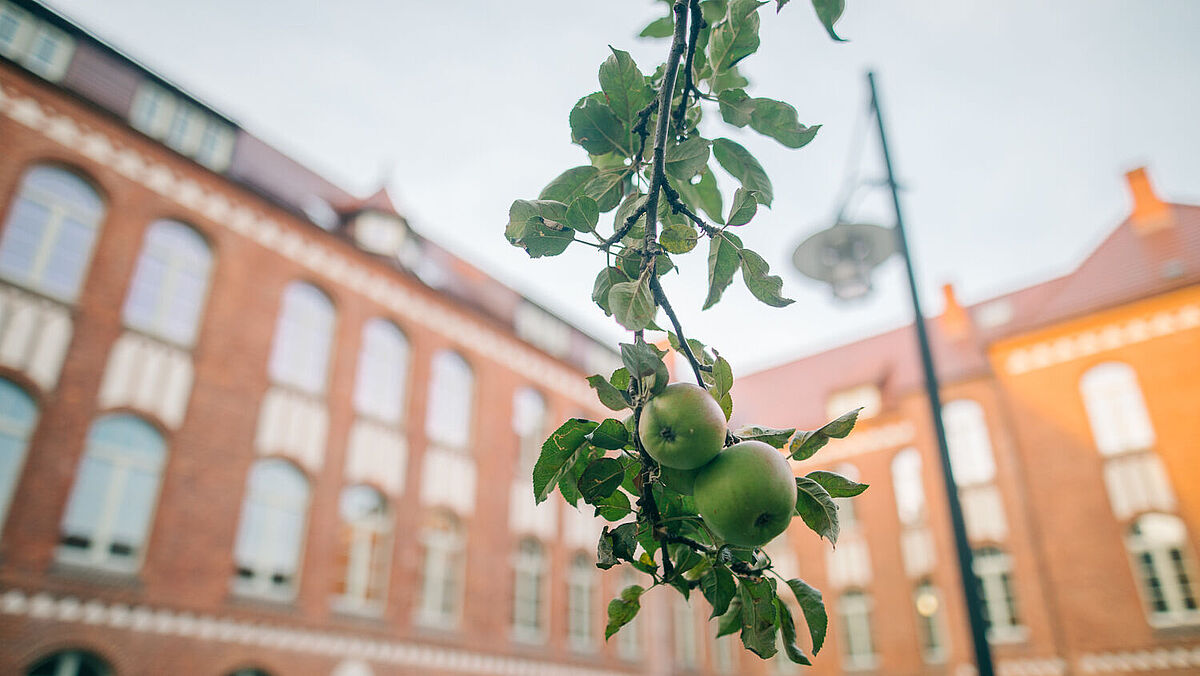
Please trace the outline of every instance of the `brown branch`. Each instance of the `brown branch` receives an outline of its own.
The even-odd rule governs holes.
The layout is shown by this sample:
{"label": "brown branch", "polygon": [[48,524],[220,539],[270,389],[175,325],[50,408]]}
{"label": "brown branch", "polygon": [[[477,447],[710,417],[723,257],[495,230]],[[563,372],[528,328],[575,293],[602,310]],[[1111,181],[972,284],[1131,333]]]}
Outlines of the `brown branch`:
{"label": "brown branch", "polygon": [[669,181],[665,181],[663,189],[668,199],[668,202],[674,212],[682,214],[694,223],[708,236],[713,237],[719,233],[719,229],[709,224],[702,218],[690,209],[682,200],[678,192],[669,183]]}
{"label": "brown branch", "polygon": [[[716,556],[720,549],[707,545],[686,536],[668,535],[665,540],[672,543],[685,545],[694,551],[710,556]],[[767,570],[771,568],[770,564],[763,566],[753,566],[744,562],[734,560],[725,565],[734,573],[741,576],[754,577],[759,577]]]}
{"label": "brown branch", "polygon": [[702,388],[706,388],[701,372],[705,370],[711,371],[711,367],[706,368],[695,356],[682,331],[682,326],[668,300],[656,274],[650,277],[651,289],[659,306],[664,310],[673,325],[683,353],[687,359],[695,375],[698,385]]}
{"label": "brown branch", "polygon": [[676,128],[681,134],[683,131],[690,93],[695,92],[698,101],[702,94],[694,84],[694,70],[693,66],[695,53],[700,30],[706,25],[700,7],[700,0],[690,0],[690,29],[685,60],[684,77],[684,84],[680,103],[675,113],[676,123]]}
{"label": "brown branch", "polygon": [[643,160],[643,155],[645,144],[650,132],[647,128],[650,116],[658,109],[659,99],[656,97],[642,109],[641,109],[637,115],[638,122],[633,126],[632,131],[638,135],[640,140],[639,144],[639,148],[633,162],[635,169],[640,166]]}
{"label": "brown branch", "polygon": [[624,238],[626,234],[630,231],[638,219],[646,213],[646,205],[644,204],[629,216],[621,226],[617,228],[613,235],[601,241],[597,248],[603,249],[607,249]]}

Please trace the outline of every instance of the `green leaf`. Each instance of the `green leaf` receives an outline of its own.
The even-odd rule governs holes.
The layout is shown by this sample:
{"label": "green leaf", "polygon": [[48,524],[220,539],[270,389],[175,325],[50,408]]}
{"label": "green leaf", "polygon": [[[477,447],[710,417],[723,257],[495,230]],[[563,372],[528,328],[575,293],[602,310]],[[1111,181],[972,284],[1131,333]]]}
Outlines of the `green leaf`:
{"label": "green leaf", "polygon": [[693,226],[685,224],[674,224],[664,228],[659,237],[659,244],[670,253],[681,254],[691,251],[698,243],[700,236]]}
{"label": "green leaf", "polygon": [[702,170],[707,164],[709,158],[711,142],[698,136],[691,136],[685,141],[667,148],[664,155],[665,169],[668,175],[682,181],[688,181]]}
{"label": "green leaf", "polygon": [[605,629],[605,637],[606,641],[623,626],[633,620],[640,609],[640,598],[645,590],[636,584],[625,588],[621,593],[620,597],[611,601],[608,606],[608,622]]}
{"label": "green leaf", "polygon": [[778,276],[770,275],[768,263],[760,256],[751,250],[743,248],[741,252],[742,260],[741,268],[744,282],[753,295],[764,303],[773,307],[784,307],[794,302],[792,299],[785,298],[780,294],[782,287],[782,279]]}
{"label": "green leaf", "polygon": [[618,206],[625,193],[626,183],[631,170],[623,165],[616,168],[599,171],[583,188],[583,193],[596,201],[600,212],[607,212]]}
{"label": "green leaf", "polygon": [[620,560],[634,561],[634,554],[636,547],[637,522],[629,522],[618,526],[610,531],[606,525],[603,529],[597,547],[597,567],[606,570],[618,564]]}
{"label": "green leaf", "polygon": [[723,566],[718,565],[711,568],[700,580],[700,587],[703,594],[712,606],[712,612],[709,619],[720,617],[728,611],[731,601],[737,593],[735,580],[732,574]]}
{"label": "green leaf", "polygon": [[742,624],[742,604],[741,600],[738,596],[734,596],[729,603],[728,610],[719,618],[717,636],[718,638],[738,632],[741,628]]}
{"label": "green leaf", "polygon": [[719,301],[724,291],[731,283],[734,275],[742,263],[738,252],[741,247],[741,240],[728,232],[710,239],[708,261],[708,294],[702,309],[708,309]]}
{"label": "green leaf", "polygon": [[829,539],[835,545],[839,534],[839,526],[837,516],[837,506],[828,492],[817,482],[807,477],[796,477],[797,491],[797,512],[809,528],[823,538]]}
{"label": "green leaf", "polygon": [[644,77],[631,57],[627,52],[610,47],[612,53],[602,64],[599,69],[599,81],[602,91],[608,99],[608,104],[614,114],[627,125],[631,125],[639,112],[650,100],[653,91],[647,87]]}
{"label": "green leaf", "polygon": [[773,187],[764,169],[751,153],[738,143],[725,138],[719,138],[713,141],[713,154],[722,167],[732,176],[740,182],[744,188],[755,191],[757,201],[766,206],[770,206],[773,199]]}
{"label": "green leaf", "polygon": [[587,378],[589,385],[596,390],[598,398],[603,405],[608,408],[615,411],[620,411],[629,408],[630,404],[621,390],[614,387],[610,382],[600,375],[592,375]]}
{"label": "green leaf", "polygon": [[700,179],[697,183],[687,182],[680,182],[675,187],[685,201],[694,211],[698,209],[702,210],[714,221],[719,224],[724,224],[722,197],[711,169],[706,166],[700,173]]}
{"label": "green leaf", "polygon": [[736,67],[732,67],[728,69],[717,73],[710,80],[713,93],[719,93],[728,89],[743,88],[749,85],[749,80],[742,76]]}
{"label": "green leaf", "polygon": [[780,632],[786,655],[794,663],[811,666],[811,661],[796,644],[796,632],[794,622],[789,608],[783,600],[776,596],[774,601],[778,612]]}
{"label": "green leaf", "polygon": [[595,511],[595,515],[606,520],[611,522],[618,521],[627,516],[632,512],[631,505],[628,498],[624,492],[618,490],[614,492],[606,498],[600,499],[592,503],[596,507]]}
{"label": "green leaf", "polygon": [[804,615],[812,641],[812,651],[814,655],[820,651],[823,645],[827,631],[828,619],[821,592],[799,579],[791,579],[786,582],[795,596]]}
{"label": "green leaf", "polygon": [[600,448],[608,450],[620,450],[630,443],[630,438],[623,423],[613,418],[609,418],[601,422],[599,426],[590,433],[588,437],[589,442]]}
{"label": "green leaf", "polygon": [[636,331],[644,329],[654,320],[657,310],[649,283],[649,274],[643,274],[633,281],[623,282],[613,284],[609,294],[609,302],[614,317],[622,326],[631,331]]}
{"label": "green leaf", "polygon": [[565,472],[557,482],[558,491],[562,496],[572,507],[576,507],[582,497],[578,489],[578,481],[587,465],[592,461],[603,456],[604,451],[589,444],[585,444],[581,450],[577,460],[569,470]]}
{"label": "green leaf", "polygon": [[734,433],[735,436],[744,440],[755,440],[764,442],[775,448],[780,449],[784,448],[795,431],[795,429],[777,429],[754,426],[744,427]]}
{"label": "green leaf", "polygon": [[790,104],[767,98],[756,98],[750,120],[750,127],[760,133],[775,139],[785,146],[792,148],[800,148],[810,142],[815,136],[820,125],[806,127],[799,123],[797,111]]}
{"label": "green leaf", "polygon": [[587,448],[586,440],[589,433],[596,428],[597,423],[581,418],[572,418],[561,425],[542,445],[542,452],[533,468],[533,491],[538,503],[545,500],[560,478],[570,470],[582,455],[581,450]]}
{"label": "green leaf", "polygon": [[581,195],[572,201],[566,213],[566,223],[575,230],[582,232],[593,232],[598,224],[599,210],[597,202],[592,198],[585,195]]}
{"label": "green leaf", "polygon": [[733,385],[734,379],[731,367],[728,361],[718,355],[713,365],[712,371],[714,396],[715,394],[719,400],[720,396],[730,392]]}
{"label": "green leaf", "polygon": [[609,380],[613,387],[623,391],[627,390],[630,380],[630,376],[628,370],[623,367],[618,367],[612,374]]}
{"label": "green leaf", "polygon": [[733,203],[730,208],[730,213],[727,221],[727,225],[732,226],[740,226],[749,222],[755,214],[757,209],[757,201],[755,192],[744,188],[738,188],[735,193]]}
{"label": "green leaf", "polygon": [[741,638],[744,646],[764,659],[772,657],[777,651],[775,637],[778,615],[774,601],[775,597],[773,581],[767,578],[753,579],[742,577],[739,581],[739,597],[741,601]]}
{"label": "green leaf", "polygon": [[859,483],[839,474],[821,470],[810,473],[806,476],[821,485],[833,498],[846,498],[856,496],[865,491],[870,485]]}
{"label": "green leaf", "polygon": [[660,38],[672,36],[674,29],[674,22],[672,16],[666,16],[655,20],[645,27],[638,36],[641,37]]}
{"label": "green leaf", "polygon": [[858,414],[863,409],[859,408],[845,414],[814,431],[801,432],[794,437],[789,446],[789,456],[798,461],[806,460],[827,444],[830,438],[843,438],[848,435],[856,423]]}
{"label": "green leaf", "polygon": [[655,375],[665,366],[661,355],[656,348],[645,342],[638,342],[634,343],[619,343],[619,348],[623,364],[631,376],[640,378]]}
{"label": "green leaf", "polygon": [[592,295],[592,300],[608,315],[612,314],[608,299],[612,286],[617,283],[629,281],[630,278],[619,268],[615,267],[605,267],[598,275],[594,283]]}
{"label": "green leaf", "polygon": [[624,468],[615,458],[603,457],[590,462],[585,469],[577,484],[578,488],[583,499],[589,503],[611,496],[624,478]]}
{"label": "green leaf", "polygon": [[743,88],[722,90],[718,96],[719,108],[724,121],[741,129],[749,124],[754,107],[754,99],[750,98]]}
{"label": "green leaf", "polygon": [[725,20],[713,27],[710,34],[709,57],[715,71],[719,73],[731,67],[757,50],[760,44],[759,32],[760,20],[756,10],[764,3],[759,0],[733,0],[729,5]]}
{"label": "green leaf", "polygon": [[569,204],[577,197],[583,194],[583,189],[586,184],[597,175],[598,171],[595,167],[588,165],[569,168],[554,179],[544,188],[539,196],[539,200],[551,200]]}
{"label": "green leaf", "polygon": [[832,39],[836,41],[846,41],[835,33],[834,25],[840,18],[844,10],[844,0],[812,0],[812,3],[818,17]]}
{"label": "green leaf", "polygon": [[782,10],[783,6],[787,4],[790,0],[777,0],[777,13]]}
{"label": "green leaf", "polygon": [[625,156],[631,155],[631,140],[629,132],[609,106],[591,97],[584,97],[569,114],[569,122],[572,133],[572,141],[583,147],[589,154],[600,155],[612,152]]}
{"label": "green leaf", "polygon": [[[645,204],[647,195],[638,192],[627,195],[614,214],[613,226],[614,230],[619,229],[637,211]],[[644,214],[637,219],[627,235],[640,240],[644,235],[644,229],[646,221]],[[629,275],[632,277],[637,275]]]}
{"label": "green leaf", "polygon": [[531,258],[561,254],[574,239],[574,231],[564,227],[551,225],[565,220],[567,206],[561,202],[545,200],[515,200],[510,207],[509,222],[504,233],[510,243],[524,249]]}
{"label": "green leaf", "polygon": [[731,420],[733,408],[733,402],[730,393],[727,392],[716,398],[722,410],[727,421]]}

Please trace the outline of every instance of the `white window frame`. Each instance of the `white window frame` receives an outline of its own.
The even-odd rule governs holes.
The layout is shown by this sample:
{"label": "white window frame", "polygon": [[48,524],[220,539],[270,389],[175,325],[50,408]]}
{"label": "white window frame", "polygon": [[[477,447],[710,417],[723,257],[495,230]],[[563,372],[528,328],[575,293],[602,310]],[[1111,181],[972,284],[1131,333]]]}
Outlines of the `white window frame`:
{"label": "white window frame", "polygon": [[[22,58],[21,62],[27,69],[49,81],[56,82],[62,79],[66,72],[75,48],[75,41],[66,33],[46,23],[42,22],[37,26]],[[41,60],[36,53],[41,41],[48,41],[52,49],[52,54],[50,60]]]}
{"label": "white window frame", "polygon": [[[1186,524],[1174,514],[1148,513],[1137,518],[1130,526],[1126,539],[1134,577],[1141,596],[1148,623],[1157,628],[1200,624],[1200,595],[1195,562],[1189,550]],[[1156,610],[1147,582],[1147,574],[1154,576],[1166,610]],[[1139,533],[1134,531],[1143,530],[1148,521],[1157,521],[1166,529],[1159,527],[1159,533]],[[1187,607],[1189,599],[1192,608]],[[1168,534],[1165,530],[1175,531]],[[1149,558],[1148,564],[1143,557]],[[1187,582],[1180,580],[1181,575]]]}
{"label": "white window frame", "polygon": [[451,350],[442,350],[434,355],[431,365],[426,417],[426,435],[431,444],[443,449],[464,453],[469,452],[473,435],[476,381],[474,372],[469,362],[460,354]]}
{"label": "white window frame", "polygon": [[196,161],[214,171],[220,172],[225,170],[230,166],[237,133],[224,123],[210,117],[205,122],[193,155]]}
{"label": "white window frame", "polygon": [[356,413],[387,425],[399,425],[403,422],[407,396],[411,354],[410,344],[404,332],[391,321],[380,317],[374,317],[364,322],[359,353],[353,401]]}
{"label": "white window frame", "polygon": [[829,394],[826,400],[826,415],[829,420],[835,419],[857,408],[862,407],[857,420],[865,420],[877,416],[882,410],[882,393],[880,387],[873,383],[865,383],[833,392]]}
{"label": "white window frame", "polygon": [[167,132],[175,113],[178,102],[176,97],[165,89],[149,81],[144,81],[137,87],[131,107],[130,122],[133,127],[154,138],[163,138]]}
{"label": "white window frame", "polygon": [[[186,348],[194,345],[204,311],[211,285],[212,251],[204,237],[190,225],[177,221],[164,219],[153,222],[146,231],[138,261],[123,308],[123,316],[126,326]],[[200,279],[200,293],[185,325],[173,326],[172,320],[179,305],[185,301],[178,293],[181,280],[188,276]],[[155,257],[163,263],[164,272],[150,292],[154,307],[149,316],[139,316],[133,302],[137,294],[146,293],[141,286],[155,283],[148,280],[145,267],[150,257]]]}
{"label": "white window frame", "polygon": [[870,618],[872,600],[866,592],[859,590],[850,590],[842,593],[838,600],[838,614],[840,618],[841,640],[843,668],[848,671],[873,670],[878,662]]}
{"label": "white window frame", "polygon": [[940,591],[930,580],[926,579],[918,583],[913,592],[914,611],[917,618],[918,628],[918,638],[923,659],[927,664],[941,664],[945,662],[949,653],[947,642],[948,635],[945,629],[943,609],[945,605]]}
{"label": "white window frame", "polygon": [[19,61],[26,51],[36,29],[37,20],[33,15],[11,3],[0,1],[0,19],[7,17],[14,22],[16,27],[11,40],[0,42],[0,55],[14,61]]}
{"label": "white window frame", "polygon": [[283,294],[278,315],[268,369],[272,381],[315,396],[324,395],[327,389],[337,321],[336,310],[330,298],[324,291],[313,285],[297,281],[288,285]]}
{"label": "white window frame", "polygon": [[908,528],[921,526],[926,522],[927,506],[923,480],[923,459],[919,451],[912,446],[897,452],[893,457],[890,466],[898,517],[902,526]]}
{"label": "white window frame", "polygon": [[[334,602],[339,610],[380,616],[384,610],[388,593],[392,544],[392,518],[387,498],[382,492],[372,486],[361,484],[344,487],[341,499],[345,501],[347,492],[355,490],[369,490],[378,501],[381,509],[352,521],[348,517],[343,507],[339,505],[341,527],[349,536],[347,544],[344,590]],[[372,589],[378,589],[380,598],[371,598]]]}
{"label": "white window frame", "polygon": [[546,550],[543,544],[533,538],[524,538],[519,543],[513,561],[512,630],[513,640],[524,643],[539,644],[544,642],[547,634],[548,616],[548,570]]}
{"label": "white window frame", "polygon": [[[312,498],[312,486],[308,476],[291,462],[278,458],[265,458],[257,461],[252,467],[248,476],[235,544],[234,561],[236,569],[232,584],[233,590],[237,594],[287,602],[293,600],[298,592],[305,554],[307,539],[308,513]],[[270,525],[283,513],[299,517],[299,541],[295,544],[293,572],[290,578],[281,584],[274,581],[274,571],[270,570],[274,554],[259,542],[250,553],[239,551],[242,529],[247,527],[248,508],[252,501],[269,509],[265,530],[277,530]],[[285,466],[304,482],[305,493],[298,505],[289,497],[265,491],[255,491],[254,473],[262,468]],[[254,574],[249,578],[243,577],[236,570],[245,568]]]}
{"label": "white window frame", "polygon": [[40,416],[40,411],[35,401],[24,388],[12,381],[5,378],[0,378],[0,397],[12,397],[15,401],[14,409],[27,408],[29,415],[23,419],[8,416],[9,410],[0,409],[0,438],[6,437],[12,441],[14,457],[10,459],[11,475],[0,474],[0,532],[2,532],[28,453],[29,442]]}
{"label": "white window frame", "polygon": [[523,481],[529,477],[540,453],[541,447],[547,435],[548,408],[546,398],[537,389],[526,386],[516,390],[513,399],[513,409],[512,426],[518,442],[517,479]]}
{"label": "white window frame", "polygon": [[984,409],[977,401],[970,399],[958,399],[946,403],[941,410],[955,483],[961,488],[991,483],[996,477],[995,456]]}
{"label": "white window frame", "polygon": [[462,612],[462,603],[465,593],[465,534],[459,520],[447,511],[437,515],[437,523],[425,530],[422,536],[424,548],[424,560],[422,570],[421,595],[417,606],[416,623],[429,628],[452,630],[458,627]]}
{"label": "white window frame", "polygon": [[1136,373],[1132,367],[1122,362],[1105,362],[1091,368],[1081,377],[1079,387],[1095,443],[1100,453],[1105,456],[1113,456],[1127,453],[1150,450],[1154,447],[1156,440],[1154,429]]}
{"label": "white window frame", "polygon": [[975,550],[973,554],[973,569],[981,591],[981,597],[985,606],[985,618],[988,622],[987,636],[989,643],[999,644],[1022,642],[1028,637],[1028,629],[1021,623],[1020,616],[1021,612],[1013,577],[1013,565],[1011,555],[1000,549],[993,547],[983,547]]}
{"label": "white window frame", "polygon": [[567,578],[567,597],[568,645],[574,651],[580,653],[593,653],[597,646],[594,635],[594,626],[593,615],[596,608],[595,599],[598,587],[598,579],[593,557],[581,552],[572,558]]}

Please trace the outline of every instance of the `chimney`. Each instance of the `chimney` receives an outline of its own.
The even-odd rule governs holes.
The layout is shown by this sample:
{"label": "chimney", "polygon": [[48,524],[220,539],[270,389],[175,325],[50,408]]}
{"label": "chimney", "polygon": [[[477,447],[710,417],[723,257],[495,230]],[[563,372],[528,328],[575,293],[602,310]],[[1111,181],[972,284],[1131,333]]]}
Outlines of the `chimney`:
{"label": "chimney", "polygon": [[939,319],[941,328],[951,340],[961,340],[967,336],[970,328],[970,319],[965,309],[958,301],[952,284],[944,284],[942,288],[944,296],[944,311]]}
{"label": "chimney", "polygon": [[1140,167],[1126,173],[1126,177],[1133,201],[1133,207],[1130,219],[1135,230],[1141,234],[1148,234],[1171,226],[1174,220],[1170,205],[1162,201],[1155,192],[1145,167]]}

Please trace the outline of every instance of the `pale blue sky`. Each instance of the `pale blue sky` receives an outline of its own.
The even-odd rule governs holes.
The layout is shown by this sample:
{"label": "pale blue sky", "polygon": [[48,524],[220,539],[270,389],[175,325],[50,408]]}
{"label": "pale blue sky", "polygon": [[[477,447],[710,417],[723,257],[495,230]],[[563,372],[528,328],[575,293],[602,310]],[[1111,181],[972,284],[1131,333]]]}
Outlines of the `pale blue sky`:
{"label": "pale blue sky", "polygon": [[[739,129],[706,132],[743,139],[775,181],[776,203],[739,234],[768,259],[796,303],[782,311],[759,304],[737,282],[717,308],[703,312],[705,256],[701,249],[666,284],[689,333],[717,347],[743,372],[904,323],[911,315],[895,259],[878,271],[874,298],[853,307],[837,307],[823,289],[789,269],[791,249],[808,233],[825,225],[833,214],[857,118],[865,106],[865,68],[878,69],[895,161],[905,186],[906,222],[929,310],[940,307],[940,284],[952,281],[968,303],[1070,270],[1129,210],[1122,172],[1145,163],[1164,198],[1200,204],[1200,3],[1192,0],[850,1],[839,30],[851,43],[829,42],[804,0],[795,0],[779,15],[763,7],[762,50],[744,64],[755,94],[793,102],[805,123],[825,125],[812,145],[795,152]],[[611,45],[630,51],[645,72],[663,59],[666,43],[634,37],[663,5],[645,0],[396,1],[224,0],[189,2],[149,0],[52,0],[55,7],[353,192],[369,193],[388,175],[391,192],[416,228],[603,338],[624,334],[588,300],[600,259],[590,250],[573,251],[558,259],[530,261],[501,237],[508,206],[514,198],[532,198],[559,170],[587,162],[582,150],[570,144],[566,113],[580,96],[597,89],[596,70]],[[880,194],[863,202],[858,215],[891,224]],[[873,136],[864,170],[876,174]]]}

